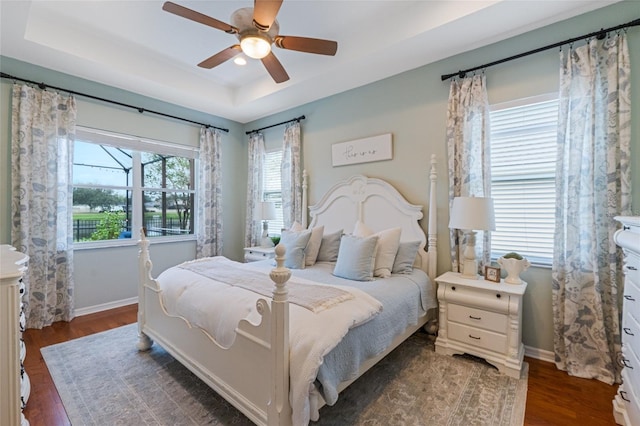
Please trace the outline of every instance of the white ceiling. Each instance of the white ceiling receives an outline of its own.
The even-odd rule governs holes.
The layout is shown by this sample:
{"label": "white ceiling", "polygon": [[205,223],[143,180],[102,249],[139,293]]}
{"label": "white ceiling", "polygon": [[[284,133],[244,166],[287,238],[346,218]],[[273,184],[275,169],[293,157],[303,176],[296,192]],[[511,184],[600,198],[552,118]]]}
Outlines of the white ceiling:
{"label": "white ceiling", "polygon": [[[234,36],[163,11],[161,1],[144,0],[132,1],[0,1],[0,54],[9,57],[243,123],[400,73],[441,59],[513,36],[611,4],[618,0],[533,0],[457,1],[419,0],[374,0],[285,0],[278,15],[281,34],[337,40],[339,49],[335,57],[283,50],[275,47],[274,52],[289,74],[290,81],[275,84],[259,60],[250,60],[243,68],[230,61],[210,70],[200,68],[196,64],[238,41]],[[228,23],[232,12],[239,8],[253,6],[251,0],[221,1],[173,1],[179,4]]]}

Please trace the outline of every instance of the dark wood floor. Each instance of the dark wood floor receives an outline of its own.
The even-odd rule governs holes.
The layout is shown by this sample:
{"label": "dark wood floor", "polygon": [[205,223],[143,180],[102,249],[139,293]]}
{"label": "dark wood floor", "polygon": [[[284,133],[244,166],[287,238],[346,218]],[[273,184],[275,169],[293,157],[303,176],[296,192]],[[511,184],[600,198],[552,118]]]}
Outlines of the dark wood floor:
{"label": "dark wood floor", "polygon": [[[555,364],[527,358],[529,365],[529,377],[525,425],[556,425],[605,426],[614,425],[611,402],[618,386],[610,386],[595,380],[588,380],[571,377],[555,368]],[[132,323],[137,320],[137,304],[95,314],[79,317],[68,323],[56,323],[52,326],[41,330],[27,330],[24,334],[27,350],[25,366],[31,380],[31,392],[25,416],[32,426],[58,426],[70,424],[46,366],[40,354],[40,348],[46,346]]]}

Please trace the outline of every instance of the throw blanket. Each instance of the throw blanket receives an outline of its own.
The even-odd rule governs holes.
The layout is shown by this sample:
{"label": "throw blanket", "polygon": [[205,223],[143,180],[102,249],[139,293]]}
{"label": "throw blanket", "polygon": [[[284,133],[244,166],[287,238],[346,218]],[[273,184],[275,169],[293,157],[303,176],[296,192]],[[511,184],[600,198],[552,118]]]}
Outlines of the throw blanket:
{"label": "throw blanket", "polygon": [[[339,343],[349,330],[374,318],[382,309],[381,303],[361,290],[354,288],[344,289],[354,297],[316,313],[294,304],[290,304],[290,401],[293,409],[293,425],[307,425],[310,419],[310,394],[320,366],[323,362],[325,356]],[[240,319],[245,319],[257,325],[261,318],[256,308],[256,301],[262,297],[258,293],[212,279],[187,269],[175,267],[162,272],[156,280],[161,288],[163,305],[170,315],[183,317],[194,326],[204,329],[223,347],[230,347],[235,339],[235,329]],[[247,264],[243,264],[221,257],[199,260],[203,262],[212,261],[240,270],[254,270]],[[298,278],[299,283],[314,285],[314,281]],[[263,280],[272,282],[266,273]]]}
{"label": "throw blanket", "polygon": [[[226,284],[243,288],[267,297],[271,297],[275,288],[273,281],[262,273],[252,271],[237,266],[223,257],[214,257],[205,261],[199,260],[184,263],[177,266],[192,271],[207,277]],[[289,302],[296,304],[317,313],[341,302],[355,298],[353,294],[335,287],[316,284],[312,285],[303,283],[298,280],[290,279],[287,284]]]}

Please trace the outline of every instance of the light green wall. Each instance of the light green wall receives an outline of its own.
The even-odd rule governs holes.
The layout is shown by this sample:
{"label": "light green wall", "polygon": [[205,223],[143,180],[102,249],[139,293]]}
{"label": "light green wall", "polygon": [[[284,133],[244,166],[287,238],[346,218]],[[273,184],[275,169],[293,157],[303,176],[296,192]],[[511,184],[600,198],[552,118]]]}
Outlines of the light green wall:
{"label": "light green wall", "polygon": [[[436,154],[438,162],[438,273],[450,270],[448,231],[448,186],[445,135],[449,82],[441,82],[441,75],[476,66],[597,30],[628,22],[640,16],[640,1],[627,1],[489,46],[459,55],[359,88],[342,93],[247,124],[247,130],[286,120],[303,114],[307,117],[302,123],[304,166],[309,173],[309,204],[317,202],[325,191],[338,180],[359,173],[388,180],[397,187],[410,202],[427,206],[428,202],[428,176],[430,155]],[[559,51],[554,49],[486,69],[489,103],[498,103],[558,91]],[[530,283],[524,300],[523,339],[527,346],[553,351],[553,336],[550,269],[531,268],[521,276]],[[331,166],[331,144],[389,132],[393,134],[393,160],[380,162],[337,167]],[[634,213],[640,215],[640,173],[639,169],[640,133],[640,26],[628,30],[631,54],[633,90],[632,154]],[[267,145],[282,140],[282,127],[264,131]],[[421,223],[426,231],[426,220]]]}
{"label": "light green wall", "polygon": [[[304,167],[309,171],[309,203],[316,203],[323,193],[338,180],[358,173],[386,179],[396,186],[411,203],[427,205],[429,162],[431,154],[437,154],[439,185],[437,193],[438,206],[438,272],[442,273],[449,269],[448,216],[447,198],[448,190],[445,137],[446,112],[449,84],[440,80],[440,75],[475,66],[599,29],[617,25],[640,17],[640,1],[626,1],[533,32],[444,60],[356,89],[345,92],[243,125],[216,118],[214,124],[232,129],[224,138],[225,254],[234,258],[241,258],[246,178],[246,131],[304,115],[308,118],[302,122]],[[558,91],[558,51],[551,50],[487,69],[487,81],[490,103],[496,103]],[[524,301],[524,341],[526,345],[549,351],[553,350],[553,340],[550,273],[548,269],[532,268],[522,276],[530,283]],[[393,133],[393,160],[373,163],[336,167],[331,167],[331,144],[382,133]],[[0,110],[1,137],[0,146],[0,202],[0,241],[8,242],[9,209],[8,204],[9,155],[7,122],[9,115],[9,86],[3,80]],[[640,81],[640,27],[628,30],[632,65],[632,109],[640,112]],[[638,169],[640,114],[634,112],[632,126],[633,198],[640,201],[640,177]],[[127,112],[129,118],[121,130],[137,134],[151,130],[158,123],[140,122],[138,113]],[[122,118],[123,111],[105,111],[103,118],[98,111],[87,120],[105,126],[110,125],[115,117]],[[267,147],[281,144],[283,128],[277,127],[264,131]],[[33,80],[55,84],[50,78],[59,74],[43,71]],[[17,64],[15,73],[28,78],[33,67]],[[106,87],[104,97],[113,98],[124,93]],[[68,77],[59,85],[70,88],[78,80]],[[100,270],[85,266],[84,275],[101,274]],[[167,244],[167,248],[156,248],[169,256],[173,246]],[[180,108],[158,103],[154,109],[171,108]],[[636,201],[633,212],[640,215],[640,202]],[[105,87],[81,81],[88,88]],[[2,71],[11,73],[2,59]],[[127,94],[135,100],[154,101]],[[199,113],[184,111],[182,115]]]}
{"label": "light green wall", "polygon": [[[108,99],[229,129],[229,133],[223,133],[223,161],[222,174],[223,184],[224,256],[241,261],[243,253],[244,222],[238,220],[237,211],[244,211],[246,171],[246,139],[239,123],[172,105],[7,58],[1,57],[0,67],[2,71],[11,75]],[[80,310],[137,297],[137,246],[112,248],[78,249],[74,251],[75,307]],[[140,113],[135,110],[77,96],[78,107],[77,124],[89,127],[192,146],[198,146],[200,126],[148,113]],[[11,81],[3,79],[0,84],[0,190],[0,243],[10,243],[10,195],[11,190],[10,129]],[[154,272],[158,273],[170,266],[195,258],[195,241],[188,242],[153,244],[151,250],[154,262]]]}

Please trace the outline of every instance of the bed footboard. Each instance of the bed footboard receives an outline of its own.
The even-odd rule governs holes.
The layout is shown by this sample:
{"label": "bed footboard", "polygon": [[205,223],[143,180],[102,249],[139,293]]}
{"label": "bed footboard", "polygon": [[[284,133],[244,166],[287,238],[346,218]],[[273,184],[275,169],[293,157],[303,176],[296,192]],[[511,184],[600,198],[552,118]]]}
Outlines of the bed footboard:
{"label": "bed footboard", "polygon": [[240,321],[236,329],[236,340],[226,349],[216,342],[215,338],[200,328],[193,326],[184,318],[169,315],[162,302],[162,292],[156,280],[152,278],[152,264],[149,253],[149,241],[141,231],[139,265],[138,349],[142,351],[150,349],[155,341],[175,358],[255,423],[259,425],[292,425],[292,412],[289,400],[289,308],[287,285],[291,272],[283,266],[285,251],[283,246],[276,247],[276,266],[269,275],[275,284],[272,301],[258,300],[257,309],[262,318],[259,324],[255,325],[244,320]]}

